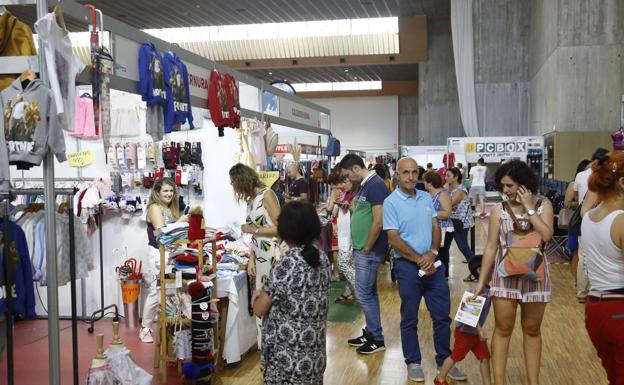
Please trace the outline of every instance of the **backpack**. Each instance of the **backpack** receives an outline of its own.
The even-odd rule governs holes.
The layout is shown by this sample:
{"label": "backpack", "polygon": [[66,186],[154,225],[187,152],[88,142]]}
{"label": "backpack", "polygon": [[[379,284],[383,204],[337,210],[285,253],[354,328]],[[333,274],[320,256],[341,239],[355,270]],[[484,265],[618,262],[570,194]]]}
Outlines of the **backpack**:
{"label": "backpack", "polygon": [[275,152],[278,144],[279,138],[278,134],[272,129],[268,116],[265,121],[266,128],[266,132],[264,138],[267,156],[272,156]]}
{"label": "backpack", "polygon": [[[500,277],[518,277],[524,280],[544,282],[545,272],[545,261],[543,249],[544,243],[540,234],[532,228],[529,220],[525,219],[517,218],[509,204],[505,201],[502,208],[509,214],[513,221],[513,229],[506,234],[507,246],[507,251],[502,257],[497,267],[497,270]],[[537,203],[536,207],[541,207],[542,200],[540,199]]]}
{"label": "backpack", "polygon": [[340,141],[331,135],[328,138],[326,153],[327,156],[340,156],[341,150]]}

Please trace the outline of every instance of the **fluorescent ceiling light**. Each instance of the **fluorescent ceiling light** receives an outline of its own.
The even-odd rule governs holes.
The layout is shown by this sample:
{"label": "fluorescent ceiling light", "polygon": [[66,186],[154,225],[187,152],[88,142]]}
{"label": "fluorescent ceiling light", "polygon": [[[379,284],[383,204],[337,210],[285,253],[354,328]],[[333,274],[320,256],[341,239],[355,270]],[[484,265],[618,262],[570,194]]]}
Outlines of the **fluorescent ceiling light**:
{"label": "fluorescent ceiling light", "polygon": [[382,89],[382,81],[353,81],[351,82],[340,82],[308,83],[296,83],[292,85],[298,93],[301,92],[311,92],[334,91],[343,91],[366,90],[378,90]]}
{"label": "fluorescent ceiling light", "polygon": [[177,43],[201,41],[219,41],[252,40],[333,36],[371,35],[393,33],[398,34],[398,17],[381,18],[348,19],[336,20],[314,21],[234,25],[155,29],[146,29],[145,32],[172,43]]}

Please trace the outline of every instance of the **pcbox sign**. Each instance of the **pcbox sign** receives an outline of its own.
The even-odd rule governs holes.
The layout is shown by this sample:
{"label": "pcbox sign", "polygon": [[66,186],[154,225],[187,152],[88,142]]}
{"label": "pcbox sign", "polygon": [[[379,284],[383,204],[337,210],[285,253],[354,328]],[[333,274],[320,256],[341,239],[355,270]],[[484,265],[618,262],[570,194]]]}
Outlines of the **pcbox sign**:
{"label": "pcbox sign", "polygon": [[530,149],[542,147],[542,137],[493,137],[489,138],[464,138],[466,160],[470,163],[476,163],[479,158],[483,158],[487,163],[497,163],[511,159],[518,159],[525,160]]}

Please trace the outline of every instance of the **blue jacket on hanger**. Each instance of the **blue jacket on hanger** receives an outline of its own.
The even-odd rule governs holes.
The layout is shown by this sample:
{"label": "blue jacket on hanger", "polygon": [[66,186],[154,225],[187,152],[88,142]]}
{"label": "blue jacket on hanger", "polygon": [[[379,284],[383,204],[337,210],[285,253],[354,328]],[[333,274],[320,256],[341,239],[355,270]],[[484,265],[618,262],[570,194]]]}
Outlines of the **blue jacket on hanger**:
{"label": "blue jacket on hanger", "polygon": [[183,124],[187,119],[191,129],[195,128],[193,124],[193,120],[190,97],[189,77],[186,66],[175,53],[170,52],[164,55],[163,63],[165,72],[165,84],[167,97],[166,104],[164,109],[165,133],[170,133],[174,124]]}
{"label": "blue jacket on hanger", "polygon": [[[29,253],[25,235],[20,226],[13,222],[9,222],[9,256],[8,265],[9,273],[7,274],[4,269],[4,245],[0,242],[0,313],[7,312],[7,299],[8,291],[12,292],[12,305],[10,310],[14,313],[32,319],[35,315],[35,300],[31,264],[29,257]],[[6,289],[5,278],[7,276],[11,277],[12,286],[10,290]],[[0,232],[4,237],[4,223],[0,218]]]}
{"label": "blue jacket on hanger", "polygon": [[145,43],[141,45],[139,53],[139,76],[138,93],[142,96],[142,100],[146,102],[147,106],[160,105],[166,105],[165,72],[163,62],[163,58],[161,54],[152,43]]}

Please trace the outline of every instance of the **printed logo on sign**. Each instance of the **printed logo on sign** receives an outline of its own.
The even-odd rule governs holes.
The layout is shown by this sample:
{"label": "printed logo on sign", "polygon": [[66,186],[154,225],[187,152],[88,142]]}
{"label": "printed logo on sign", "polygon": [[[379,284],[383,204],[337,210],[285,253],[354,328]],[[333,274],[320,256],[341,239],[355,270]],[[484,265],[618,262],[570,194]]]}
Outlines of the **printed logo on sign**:
{"label": "printed logo on sign", "polygon": [[466,153],[471,153],[475,152],[475,144],[473,143],[466,143],[465,147],[466,149]]}
{"label": "printed logo on sign", "polygon": [[519,153],[526,152],[527,150],[526,142],[510,142],[506,143],[486,143],[466,144],[466,152],[473,152],[469,150],[469,146],[474,145],[476,153]]}
{"label": "printed logo on sign", "polygon": [[310,120],[310,114],[304,111],[294,108],[292,108],[292,115],[296,117],[302,118],[308,120]]}

